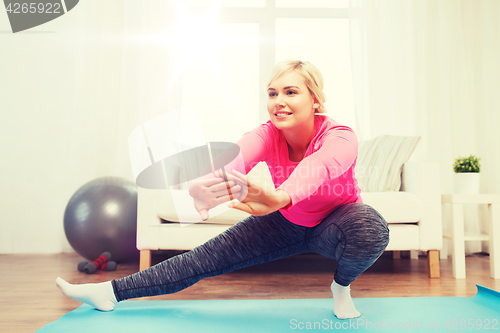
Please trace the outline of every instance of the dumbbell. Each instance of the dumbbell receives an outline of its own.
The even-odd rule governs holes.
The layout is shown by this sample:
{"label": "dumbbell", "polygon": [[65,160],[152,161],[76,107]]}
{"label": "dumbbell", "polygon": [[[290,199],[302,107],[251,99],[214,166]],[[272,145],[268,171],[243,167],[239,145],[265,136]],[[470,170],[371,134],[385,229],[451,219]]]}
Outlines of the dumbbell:
{"label": "dumbbell", "polygon": [[[116,262],[112,262],[114,263],[113,265],[112,263],[107,261],[111,258],[111,254],[109,252],[105,252],[100,256],[95,260],[96,261],[85,263],[87,262],[80,262],[78,265],[78,270],[82,272],[84,271],[88,274],[92,274],[99,268],[107,270],[115,270],[116,268]],[[106,266],[103,265],[106,264]]]}
{"label": "dumbbell", "polygon": [[[114,261],[108,261],[110,262],[106,262],[99,267],[98,269],[104,270],[107,271],[115,271],[117,268],[117,263]],[[85,266],[90,263],[88,262],[80,262],[78,265],[78,270],[81,272],[85,272]]]}

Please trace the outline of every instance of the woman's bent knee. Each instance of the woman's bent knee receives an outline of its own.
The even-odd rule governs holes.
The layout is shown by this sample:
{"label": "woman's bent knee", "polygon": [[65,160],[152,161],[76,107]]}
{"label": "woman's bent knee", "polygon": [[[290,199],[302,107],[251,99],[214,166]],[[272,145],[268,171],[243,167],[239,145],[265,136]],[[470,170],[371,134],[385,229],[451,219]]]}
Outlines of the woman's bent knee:
{"label": "woman's bent knee", "polygon": [[346,214],[342,225],[342,229],[348,243],[372,252],[376,255],[380,255],[384,251],[388,244],[389,240],[389,229],[387,223],[380,213],[370,206],[362,203],[353,203]]}

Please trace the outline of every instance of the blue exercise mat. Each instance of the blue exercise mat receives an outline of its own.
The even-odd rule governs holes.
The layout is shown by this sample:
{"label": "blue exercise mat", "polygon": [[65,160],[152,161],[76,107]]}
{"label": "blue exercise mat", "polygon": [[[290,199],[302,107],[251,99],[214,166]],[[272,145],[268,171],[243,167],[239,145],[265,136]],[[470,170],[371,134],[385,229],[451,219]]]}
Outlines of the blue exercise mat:
{"label": "blue exercise mat", "polygon": [[129,301],[118,303],[113,312],[100,312],[87,305],[83,305],[37,331],[42,333],[49,332],[130,332],[140,333],[159,332],[205,333],[212,332],[287,332],[316,330],[321,331],[351,331],[362,332],[389,331],[448,332],[465,330],[482,332],[486,330],[492,332],[500,332],[500,293],[478,285],[478,293],[472,297],[417,297],[395,298],[360,298],[354,299],[355,306],[362,315],[356,319],[339,320],[333,314],[333,299],[239,300],[159,301]]}

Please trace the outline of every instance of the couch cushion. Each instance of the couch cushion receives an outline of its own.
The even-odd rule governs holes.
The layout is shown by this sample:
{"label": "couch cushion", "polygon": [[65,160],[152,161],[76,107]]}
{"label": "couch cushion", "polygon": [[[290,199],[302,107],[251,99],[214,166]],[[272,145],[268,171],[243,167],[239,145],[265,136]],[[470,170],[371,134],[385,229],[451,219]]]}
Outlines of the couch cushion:
{"label": "couch cushion", "polygon": [[[421,201],[415,194],[407,192],[362,192],[361,195],[364,203],[370,205],[375,209],[385,218],[388,223],[415,223],[421,220]],[[205,224],[234,224],[246,218],[251,215],[235,209],[228,209],[225,204],[219,206],[210,212],[211,217],[206,221],[200,221],[199,215],[192,205],[192,200],[187,193],[187,191],[170,191],[175,196],[185,195],[186,206],[183,210],[183,217],[182,222],[193,222]],[[173,203],[167,191],[160,191],[158,208],[157,212],[159,217],[168,222],[179,222],[174,205],[167,203]]]}
{"label": "couch cushion", "polygon": [[412,223],[420,221],[421,217],[421,201],[414,193],[399,191],[401,192],[362,192],[361,195],[364,203],[369,205],[379,212],[385,219],[389,223]]}
{"label": "couch cushion", "polygon": [[400,136],[383,135],[372,140],[359,142],[358,157],[355,169],[355,172],[358,184],[362,191],[367,192],[399,191],[401,184],[401,174],[403,165],[411,156],[420,138],[419,136],[414,136],[410,137]]}

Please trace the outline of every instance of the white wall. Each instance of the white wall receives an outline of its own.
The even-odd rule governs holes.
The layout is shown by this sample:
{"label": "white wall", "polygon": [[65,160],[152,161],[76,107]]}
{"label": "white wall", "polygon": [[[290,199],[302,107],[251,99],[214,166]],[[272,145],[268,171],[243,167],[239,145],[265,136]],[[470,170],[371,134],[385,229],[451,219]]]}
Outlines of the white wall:
{"label": "white wall", "polygon": [[[237,140],[244,130],[248,130],[258,125],[258,60],[255,43],[247,42],[245,47],[226,50],[226,58],[215,58],[219,61],[226,61],[225,72],[215,79],[212,73],[204,73],[192,65],[181,80],[170,77],[177,70],[172,46],[165,42],[165,35],[172,9],[167,2],[156,2],[152,8],[137,2],[87,0],[81,2],[71,11],[58,19],[24,32],[12,34],[6,13],[0,9],[0,88],[1,114],[0,131],[2,166],[0,176],[0,253],[54,253],[71,250],[63,232],[63,217],[66,204],[78,188],[89,181],[102,176],[116,176],[134,180],[130,164],[127,139],[131,131],[144,122],[158,115],[187,104],[197,104],[207,140]],[[238,27],[225,27],[247,35],[258,34],[258,27],[247,25]],[[237,72],[238,60],[245,62],[248,57],[254,63]],[[238,76],[247,77],[247,81],[235,83]]]}
{"label": "white wall", "polygon": [[[76,186],[87,178],[82,170],[92,170],[92,162],[89,155],[82,155],[79,163],[70,163],[68,157],[76,152],[70,150],[69,141],[71,127],[71,115],[75,107],[74,95],[75,45],[70,36],[76,25],[74,17],[62,17],[30,33],[12,34],[6,12],[0,9],[0,96],[1,110],[0,135],[2,163],[0,178],[0,253],[17,253],[56,252],[61,251],[62,227],[62,218],[65,206]],[[77,152],[81,147],[73,147]]]}

